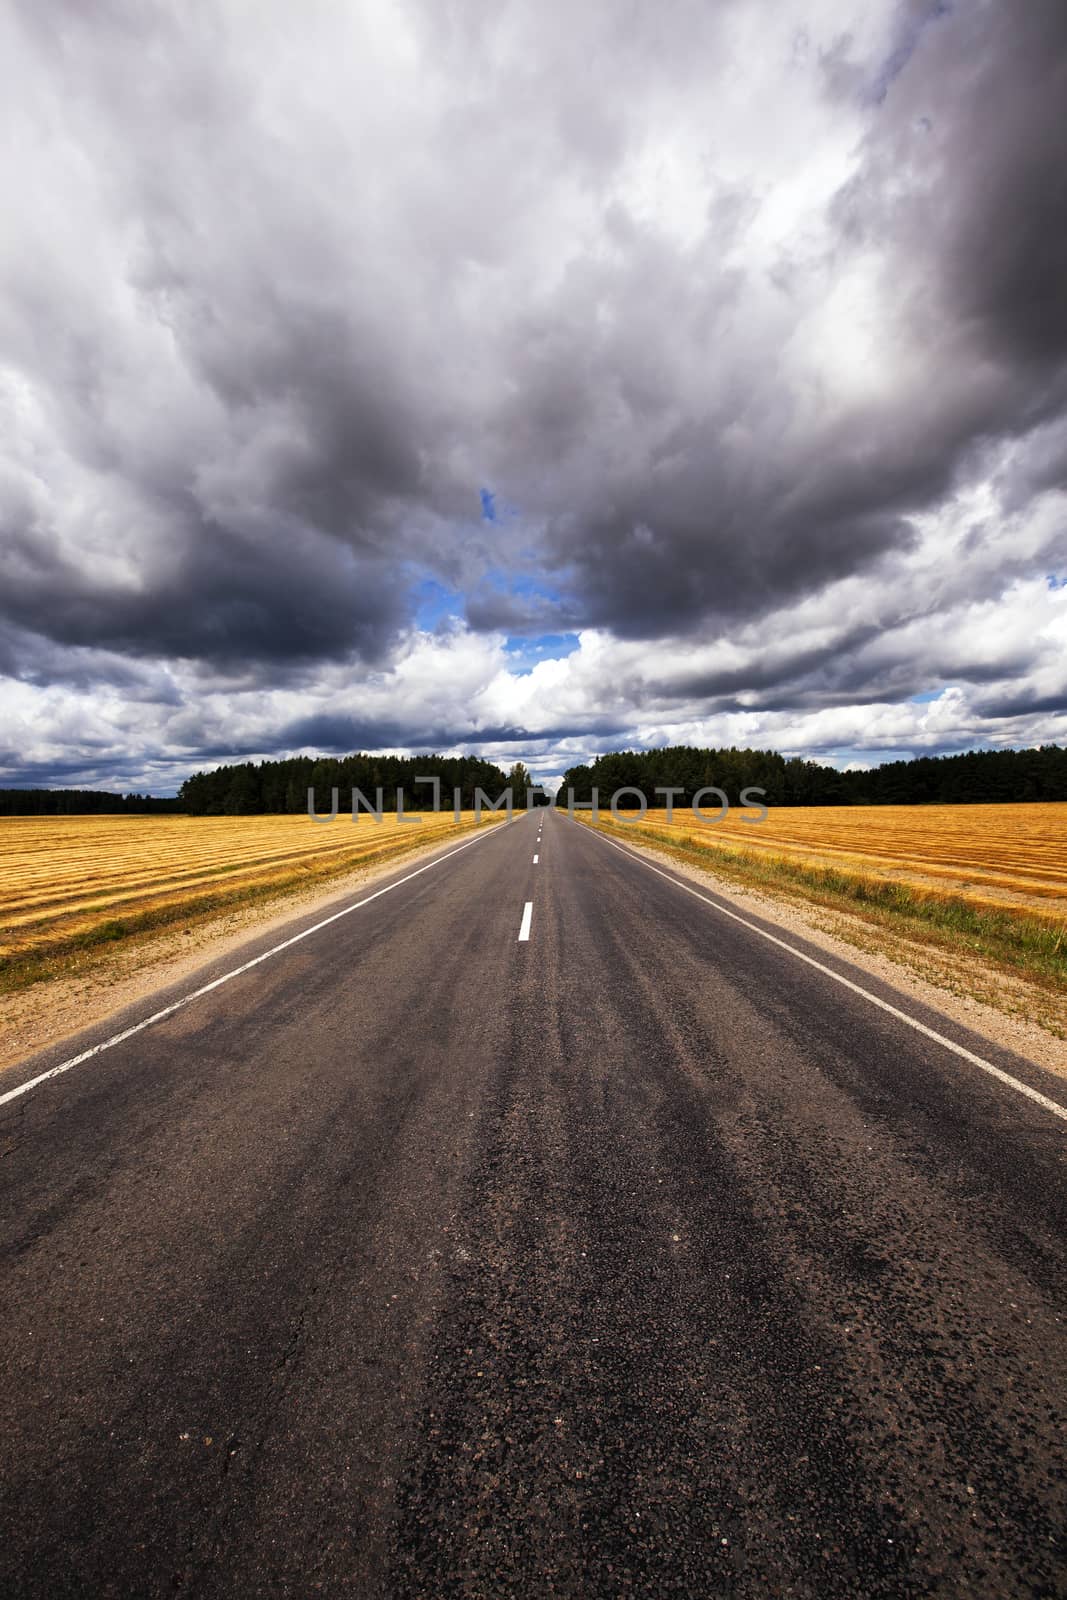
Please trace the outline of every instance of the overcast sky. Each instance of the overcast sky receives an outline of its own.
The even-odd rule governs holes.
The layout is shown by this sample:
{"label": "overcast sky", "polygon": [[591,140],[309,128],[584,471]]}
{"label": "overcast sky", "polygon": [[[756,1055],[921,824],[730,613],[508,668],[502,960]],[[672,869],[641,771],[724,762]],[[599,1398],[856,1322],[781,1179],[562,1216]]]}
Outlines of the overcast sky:
{"label": "overcast sky", "polygon": [[1067,740],[1067,159],[1067,5],[1057,0],[221,0],[24,0],[0,11],[0,781],[169,790],[195,767],[299,751],[471,749],[550,779],[598,750],[665,743],[754,744],[848,765],[917,752]]}

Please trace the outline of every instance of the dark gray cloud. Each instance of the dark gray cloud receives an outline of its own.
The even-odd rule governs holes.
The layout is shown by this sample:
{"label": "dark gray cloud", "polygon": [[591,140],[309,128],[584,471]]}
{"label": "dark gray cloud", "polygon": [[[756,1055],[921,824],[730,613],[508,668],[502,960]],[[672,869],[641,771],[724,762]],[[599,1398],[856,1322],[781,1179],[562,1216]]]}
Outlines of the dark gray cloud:
{"label": "dark gray cloud", "polygon": [[1061,411],[1067,397],[1062,366],[1067,356],[1067,175],[1063,164],[1062,97],[1067,58],[1067,13],[1057,0],[1037,0],[1027,7],[1004,4],[925,7],[940,14],[887,97],[884,111],[868,133],[862,166],[837,199],[837,217],[847,238],[888,250],[898,269],[912,319],[963,372],[978,376],[981,362],[997,363],[997,381],[990,388],[990,425],[999,431],[1028,430],[1049,411]]}
{"label": "dark gray cloud", "polygon": [[486,744],[527,743],[531,737],[529,730],[515,727],[490,725],[473,727],[460,724],[427,728],[395,720],[362,718],[358,716],[327,711],[299,719],[278,730],[276,748],[280,750],[303,749],[333,752],[401,748],[416,750],[438,750],[469,742],[472,737]]}
{"label": "dark gray cloud", "polygon": [[[826,716],[954,685],[988,686],[972,709],[1001,722],[1059,715],[1048,674],[1060,637],[1051,612],[1037,631],[1019,625],[1026,587],[1061,571],[1067,448],[1067,185],[1062,132],[1067,13],[1059,0],[947,5],[936,0],[656,6],[423,4],[285,7],[26,4],[0,22],[13,139],[2,175],[18,237],[0,256],[0,673],[32,694],[8,696],[20,739],[43,727],[60,772],[83,697],[97,689],[103,748],[125,703],[145,751],[277,750],[295,744],[425,747],[467,737],[558,746],[654,726],[689,731],[760,710],[824,741]],[[567,669],[518,671],[493,638],[587,632]],[[479,644],[438,620],[433,650],[411,644],[425,579],[441,583]],[[223,696],[241,713],[230,744],[219,733]],[[499,518],[480,520],[481,489],[496,493]]]}
{"label": "dark gray cloud", "polygon": [[590,621],[586,608],[573,598],[553,598],[542,595],[503,591],[491,585],[483,584],[474,589],[466,598],[464,612],[471,627],[479,631],[500,631],[510,635],[570,633]]}
{"label": "dark gray cloud", "polygon": [[126,585],[103,581],[93,569],[37,540],[33,532],[17,528],[6,532],[6,580],[0,600],[0,615],[10,623],[53,644],[127,653],[132,656],[193,658],[223,665],[271,662],[278,668],[357,652],[370,660],[382,655],[406,613],[403,575],[383,560],[360,558],[343,544],[328,540],[302,525],[273,537],[257,537],[217,524],[198,525],[195,538],[178,531],[170,548],[163,546],[137,569],[135,582]]}
{"label": "dark gray cloud", "polygon": [[606,724],[600,719],[584,719],[579,723],[532,727],[466,721],[459,718],[430,727],[417,727],[406,721],[371,719],[326,710],[279,728],[269,747],[272,751],[319,750],[330,752],[389,749],[441,751],[456,748],[548,744],[555,744],[575,737],[624,738],[626,727]]}
{"label": "dark gray cloud", "polygon": [[975,709],[978,716],[991,719],[1015,718],[1050,713],[1061,715],[1067,714],[1067,679],[1054,692],[1047,694],[1026,693],[1004,694],[976,702]]}
{"label": "dark gray cloud", "polygon": [[[1062,96],[1067,59],[1067,9],[1052,2],[1032,7],[905,5],[908,49],[894,53],[863,143],[858,170],[829,203],[833,228],[821,266],[827,293],[872,256],[877,312],[888,336],[880,391],[850,404],[847,388],[812,408],[803,375],[783,370],[781,329],[760,321],[747,278],[741,284],[731,262],[706,283],[706,261],[728,246],[711,222],[695,250],[666,258],[652,233],[631,225],[617,231],[616,259],[590,283],[560,285],[558,306],[512,351],[518,387],[508,426],[524,451],[539,458],[571,448],[592,455],[590,481],[568,482],[568,507],[550,526],[550,557],[573,581],[591,622],[647,639],[760,614],[908,547],[916,536],[908,518],[941,505],[994,440],[1023,440],[1067,406],[1067,166],[1063,163]],[[606,409],[638,444],[638,453],[605,475],[594,447],[606,430]],[[1062,483],[1063,459],[1037,441],[1029,490]],[[707,378],[691,411],[678,417],[678,395],[692,394],[691,366],[703,358]],[[853,99],[867,98],[871,68],[857,61],[847,87]],[[598,332],[591,310],[605,298],[616,310],[607,335]],[[912,372],[893,376],[894,345],[911,357]],[[843,40],[833,70],[838,95],[849,48]],[[845,313],[838,335],[846,343],[853,334]]]}

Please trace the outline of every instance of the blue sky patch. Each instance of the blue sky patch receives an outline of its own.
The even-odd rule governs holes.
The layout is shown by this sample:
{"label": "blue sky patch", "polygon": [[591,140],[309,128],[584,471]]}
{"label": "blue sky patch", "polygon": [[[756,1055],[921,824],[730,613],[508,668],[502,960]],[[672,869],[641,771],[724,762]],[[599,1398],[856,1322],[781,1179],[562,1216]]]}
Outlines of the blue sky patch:
{"label": "blue sky patch", "polygon": [[417,582],[412,592],[414,603],[414,616],[416,624],[422,631],[431,632],[444,620],[461,615],[463,610],[463,596],[460,591],[452,589],[436,580],[428,577]]}
{"label": "blue sky patch", "polygon": [[505,647],[509,660],[509,668],[520,675],[530,670],[541,661],[558,659],[571,654],[579,645],[578,634],[570,632],[560,633],[546,633],[530,637],[510,636],[506,639]]}

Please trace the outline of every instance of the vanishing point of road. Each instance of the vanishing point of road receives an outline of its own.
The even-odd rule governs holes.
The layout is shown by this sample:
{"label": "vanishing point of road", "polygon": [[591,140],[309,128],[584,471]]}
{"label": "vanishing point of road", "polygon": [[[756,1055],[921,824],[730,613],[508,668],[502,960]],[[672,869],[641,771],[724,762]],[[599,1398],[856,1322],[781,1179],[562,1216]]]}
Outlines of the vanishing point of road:
{"label": "vanishing point of road", "polygon": [[1066,1086],[798,938],[747,916],[547,808],[467,838],[288,929],[104,1028],[2,1075],[0,1093],[0,1593],[4,1596],[472,1597],[727,1596],[1049,1596],[1067,1593],[1063,1480]]}

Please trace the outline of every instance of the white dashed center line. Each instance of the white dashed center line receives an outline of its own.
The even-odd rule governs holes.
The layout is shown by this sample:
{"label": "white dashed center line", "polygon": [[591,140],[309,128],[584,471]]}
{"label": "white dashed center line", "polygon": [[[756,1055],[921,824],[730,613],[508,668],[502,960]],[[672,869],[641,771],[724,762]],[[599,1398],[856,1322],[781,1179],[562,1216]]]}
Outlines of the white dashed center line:
{"label": "white dashed center line", "polygon": [[518,937],[518,942],[524,942],[529,941],[532,917],[533,905],[531,901],[527,901],[524,906]]}

